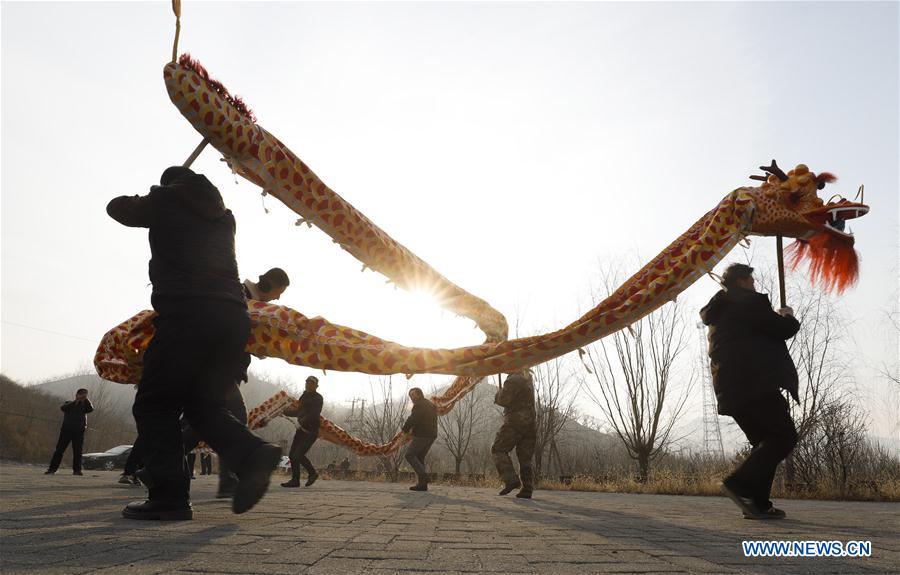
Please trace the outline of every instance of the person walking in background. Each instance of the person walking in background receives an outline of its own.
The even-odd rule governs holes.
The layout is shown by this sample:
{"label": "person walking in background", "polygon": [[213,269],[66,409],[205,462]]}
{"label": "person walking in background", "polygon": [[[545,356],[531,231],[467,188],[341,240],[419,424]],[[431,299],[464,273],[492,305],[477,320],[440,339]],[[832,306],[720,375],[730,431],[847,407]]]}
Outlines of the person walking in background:
{"label": "person walking in background", "polygon": [[[427,486],[430,481],[425,464],[425,458],[437,436],[437,411],[433,403],[426,399],[421,389],[416,387],[410,389],[408,394],[413,403],[413,407],[410,414],[402,428],[403,433],[412,433],[412,439],[406,450],[405,458],[417,475],[417,483],[408,489],[415,491],[427,491]],[[347,464],[349,469],[349,460],[345,460]]]}
{"label": "person walking in background", "polygon": [[[491,449],[492,456],[499,476],[504,484],[498,495],[505,495],[520,487],[522,487],[515,497],[531,499],[534,486],[533,458],[536,440],[536,423],[533,380],[530,372],[510,374],[495,396],[494,403],[504,408],[502,425],[498,431]],[[509,454],[512,449],[516,449],[516,455],[519,462],[519,474],[517,475]]]}
{"label": "person walking in background", "polygon": [[769,498],[777,466],[794,448],[798,437],[790,412],[789,404],[780,391],[785,389],[798,402],[798,375],[785,341],[798,333],[800,324],[788,306],[773,312],[768,296],[756,291],[752,268],[743,264],[732,264],[723,275],[723,287],[700,312],[703,323],[708,326],[709,353],[713,383],[719,414],[731,416],[743,431],[752,446],[751,454],[722,484],[724,492],[740,508],[747,519],[781,519],[787,515],[782,510],[775,508]]}
{"label": "person walking in background", "polygon": [[65,451],[70,443],[72,444],[73,462],[73,475],[82,475],[82,456],[84,435],[87,427],[86,422],[86,414],[93,412],[93,407],[88,397],[87,389],[82,388],[77,390],[74,400],[65,402],[60,408],[64,416],[58,439],[57,445],[45,474],[54,474],[58,469]]}
{"label": "person walking in background", "polygon": [[315,376],[309,376],[305,382],[305,390],[299,399],[299,406],[295,409],[284,410],[284,415],[297,418],[297,429],[295,433],[289,454],[292,479],[281,484],[282,487],[295,488],[300,486],[300,466],[306,470],[308,475],[305,486],[309,487],[314,484],[318,477],[317,472],[306,454],[317,439],[323,402],[322,396],[317,392],[318,380]]}
{"label": "person walking in background", "polygon": [[201,465],[201,475],[212,475],[212,457],[211,453],[209,449],[204,447],[201,451],[200,457]]}

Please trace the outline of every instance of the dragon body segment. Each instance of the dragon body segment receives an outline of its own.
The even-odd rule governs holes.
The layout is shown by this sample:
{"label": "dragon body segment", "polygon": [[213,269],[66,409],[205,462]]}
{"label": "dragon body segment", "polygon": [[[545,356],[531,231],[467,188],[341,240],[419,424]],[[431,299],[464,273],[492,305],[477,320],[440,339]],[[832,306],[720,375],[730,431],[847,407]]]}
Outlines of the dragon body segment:
{"label": "dragon body segment", "polygon": [[[855,278],[855,263],[836,273],[829,263],[853,253],[853,239],[842,231],[842,221],[866,213],[868,207],[843,200],[825,205],[816,194],[821,179],[801,165],[788,174],[772,173],[761,186],[737,188],[592,310],[559,331],[507,341],[507,321],[498,311],[451,282],[395,240],[328,187],[280,141],[256,123],[250,111],[186,55],[177,62],[165,65],[164,78],[172,101],[197,130],[223,155],[238,174],[263,188],[301,216],[301,221],[316,225],[367,267],[376,270],[404,289],[420,289],[434,296],[443,307],[474,320],[487,336],[484,344],[452,349],[429,349],[404,346],[318,317],[310,318],[287,307],[255,301],[248,302],[252,330],[246,350],[260,357],[278,357],[290,363],[325,370],[349,371],[380,375],[433,373],[458,376],[443,394],[432,398],[440,413],[445,413],[486,375],[519,371],[565,354],[632,324],[671,300],[715,266],[742,239],[749,234],[790,236],[801,241],[796,260],[807,257],[820,262],[820,280],[842,289]],[[141,357],[153,335],[153,311],[143,311],[110,330],[102,339],[94,361],[99,375],[107,380],[133,384],[140,381]],[[319,436],[367,455],[392,451],[407,440],[400,433],[383,446],[361,442],[324,418]],[[264,425],[295,401],[280,393],[249,413],[251,428]]]}

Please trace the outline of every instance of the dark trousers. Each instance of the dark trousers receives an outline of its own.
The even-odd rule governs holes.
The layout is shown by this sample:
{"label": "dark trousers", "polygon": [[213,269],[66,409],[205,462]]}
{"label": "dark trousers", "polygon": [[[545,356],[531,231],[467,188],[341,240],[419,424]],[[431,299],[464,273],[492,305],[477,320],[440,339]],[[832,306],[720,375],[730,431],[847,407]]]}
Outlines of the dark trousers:
{"label": "dark trousers", "polygon": [[62,427],[59,435],[57,444],[49,465],[48,470],[54,472],[58,469],[65,451],[69,444],[72,443],[73,461],[73,472],[80,472],[82,469],[82,457],[84,433],[84,429],[74,429]]}
{"label": "dark trousers", "polygon": [[773,506],[769,499],[777,465],[790,454],[797,442],[797,433],[790,414],[788,402],[781,394],[777,393],[749,405],[731,415],[745,434],[752,447],[749,457],[725,480],[726,484],[740,495],[751,498],[762,511]]}
{"label": "dark trousers", "polygon": [[138,469],[144,466],[143,459],[143,454],[140,437],[137,436],[124,466],[123,475],[134,475]]}
{"label": "dark trousers", "polygon": [[[224,399],[226,407],[230,414],[243,424],[247,424],[247,410],[238,384],[228,390]],[[233,491],[236,487],[238,482],[237,477],[224,461],[220,459],[219,466],[219,492]],[[186,453],[195,448],[200,441],[206,441],[192,426],[188,425],[182,430]],[[211,455],[207,455],[207,473],[211,473]],[[201,457],[201,475],[203,472],[203,461]]]}
{"label": "dark trousers", "polygon": [[[201,455],[201,475],[210,475],[212,472],[211,458],[211,454],[205,453]],[[220,468],[225,466],[223,464]]]}
{"label": "dark trousers", "polygon": [[179,418],[183,413],[187,421],[230,467],[239,471],[244,460],[265,443],[229,412],[226,399],[237,390],[236,380],[244,373],[244,350],[249,334],[249,318],[244,308],[236,304],[199,299],[174,301],[154,298],[154,306],[160,314],[154,319],[155,333],[143,358],[143,372],[136,396],[133,411],[144,453],[144,462],[151,485],[149,492],[149,500],[180,504],[189,501],[190,479],[185,463],[184,442]]}
{"label": "dark trousers", "polygon": [[517,475],[509,454],[515,448],[519,464],[519,472],[518,476],[525,488],[532,488],[534,483],[533,460],[536,441],[536,432],[534,420],[507,417],[496,435],[491,448],[492,457],[501,480],[509,485],[517,480]]}
{"label": "dark trousers", "polygon": [[291,465],[292,481],[299,481],[300,475],[300,465],[307,471],[308,475],[314,475],[317,473],[311,462],[306,456],[306,454],[315,442],[317,438],[317,430],[312,432],[307,432],[299,428],[294,436],[289,454],[289,458]]}
{"label": "dark trousers", "polygon": [[417,481],[420,486],[428,483],[429,479],[428,473],[425,464],[425,458],[436,438],[422,437],[416,437],[414,436],[406,450],[405,454],[405,458],[417,475]]}

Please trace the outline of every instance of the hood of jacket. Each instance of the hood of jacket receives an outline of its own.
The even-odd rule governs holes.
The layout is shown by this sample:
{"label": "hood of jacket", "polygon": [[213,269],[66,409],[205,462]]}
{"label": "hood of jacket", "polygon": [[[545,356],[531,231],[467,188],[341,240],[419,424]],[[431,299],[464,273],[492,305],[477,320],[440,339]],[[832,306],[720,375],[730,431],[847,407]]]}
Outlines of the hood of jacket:
{"label": "hood of jacket", "polygon": [[152,186],[151,192],[158,195],[164,196],[181,204],[198,216],[207,220],[215,220],[223,216],[227,211],[219,190],[202,174],[184,173],[172,178],[166,185]]}

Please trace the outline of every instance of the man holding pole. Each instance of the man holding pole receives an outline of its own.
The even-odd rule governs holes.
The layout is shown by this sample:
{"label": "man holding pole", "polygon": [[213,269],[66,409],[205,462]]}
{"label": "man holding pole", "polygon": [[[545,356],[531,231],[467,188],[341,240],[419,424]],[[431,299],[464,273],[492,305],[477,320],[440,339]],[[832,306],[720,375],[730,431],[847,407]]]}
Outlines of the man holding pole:
{"label": "man holding pole", "polygon": [[109,201],[107,213],[124,226],[148,228],[151,253],[149,273],[153,288],[151,302],[158,315],[153,321],[155,333],[143,358],[143,370],[133,409],[142,448],[149,489],[148,501],[130,503],[122,512],[128,519],[191,519],[190,481],[185,462],[180,416],[184,417],[237,474],[240,480],[233,499],[233,512],[242,514],[256,504],[267,490],[271,474],[280,459],[281,449],[260,439],[229,412],[227,398],[237,391],[237,383],[246,369],[245,349],[251,327],[235,259],[235,220],[216,187],[204,177],[181,165],[164,170],[158,186],[153,186],[147,196],[122,196]]}
{"label": "man holding pole", "polygon": [[777,312],[773,311],[767,295],[756,292],[752,268],[743,264],[731,264],[723,274],[723,287],[700,312],[703,323],[708,326],[709,355],[719,414],[731,416],[744,432],[752,447],[751,455],[723,482],[723,490],[741,509],[747,519],[781,519],[786,514],[773,506],[769,498],[776,469],[779,463],[788,456],[796,444],[797,435],[787,402],[780,390],[785,389],[798,402],[798,374],[784,342],[796,334],[800,326],[790,307],[781,307]]}

